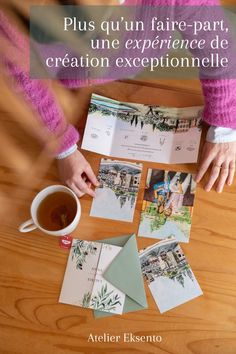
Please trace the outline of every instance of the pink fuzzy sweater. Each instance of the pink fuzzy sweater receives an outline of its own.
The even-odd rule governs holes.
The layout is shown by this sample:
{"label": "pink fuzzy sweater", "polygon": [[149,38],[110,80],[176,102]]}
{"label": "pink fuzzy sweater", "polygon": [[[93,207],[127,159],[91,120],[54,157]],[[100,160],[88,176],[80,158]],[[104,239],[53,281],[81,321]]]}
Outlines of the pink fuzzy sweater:
{"label": "pink fuzzy sweater", "polygon": [[[65,151],[79,141],[79,135],[74,126],[68,124],[60,107],[52,91],[44,84],[43,80],[31,80],[29,76],[29,72],[25,71],[8,58],[6,62],[8,69],[15,80],[17,84],[17,88],[21,90],[29,104],[37,111],[40,118],[49,131],[53,133],[60,138],[60,146],[58,153]],[[227,127],[236,129],[236,80],[201,80],[203,92],[205,100],[205,104],[203,120],[211,125],[218,126]],[[8,40],[23,53],[28,53],[29,49],[28,41],[11,25],[0,10],[0,34]],[[170,6],[179,5],[206,6],[219,4],[218,0],[160,0],[150,1],[126,0],[125,5],[165,5]],[[68,87],[79,87],[85,84],[78,80],[63,80],[63,84]]]}

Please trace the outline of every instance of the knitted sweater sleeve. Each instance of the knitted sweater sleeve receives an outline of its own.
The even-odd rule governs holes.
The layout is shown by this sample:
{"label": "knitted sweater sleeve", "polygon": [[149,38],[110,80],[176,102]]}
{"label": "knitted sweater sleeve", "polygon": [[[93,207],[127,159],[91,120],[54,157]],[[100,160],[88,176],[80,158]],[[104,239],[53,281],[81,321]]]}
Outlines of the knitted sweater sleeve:
{"label": "knitted sweater sleeve", "polygon": [[23,94],[26,100],[34,110],[38,113],[37,115],[43,124],[53,136],[58,139],[58,147],[55,153],[56,155],[61,153],[67,150],[72,146],[78,142],[79,138],[78,132],[73,125],[67,123],[63,113],[53,94],[46,85],[39,80],[32,80],[29,78],[29,74],[20,69],[19,67],[8,61],[7,66],[8,70],[14,78],[17,87]]}
{"label": "knitted sweater sleeve", "polygon": [[[56,154],[63,152],[78,142],[79,138],[78,132],[73,125],[68,124],[60,107],[52,91],[44,84],[42,80],[36,80],[30,79],[29,72],[21,68],[19,64],[14,61],[14,58],[5,57],[3,59],[7,73],[13,77],[16,88],[16,90],[21,92],[31,107],[38,113],[37,115],[43,124],[55,137],[59,139],[59,146],[56,152]],[[27,55],[29,50],[28,46],[28,42],[8,21],[0,10],[0,36],[2,36],[10,42],[14,46],[16,50]]]}
{"label": "knitted sweater sleeve", "polygon": [[221,127],[236,129],[236,80],[232,79],[230,80],[201,80],[203,93],[205,98],[205,104],[203,116],[204,121],[210,125]]}
{"label": "knitted sweater sleeve", "polygon": [[[216,126],[236,129],[236,79],[201,79],[202,89],[205,101],[203,116],[203,120],[210,125]],[[141,5],[146,6],[150,5],[161,6],[183,6],[183,18],[186,20],[188,16],[191,16],[191,11],[186,11],[186,6],[199,6],[203,7],[210,6],[220,6],[220,0],[154,0],[150,1],[146,0],[125,0],[124,5]],[[64,80],[63,85],[71,87],[76,87],[79,83],[75,80]],[[203,55],[207,54],[210,50],[206,49],[206,53],[197,53],[193,51],[193,55],[198,54]],[[184,35],[190,38],[192,34],[183,34]],[[206,19],[209,17],[206,14]]]}
{"label": "knitted sweater sleeve", "polygon": [[[210,125],[220,127],[231,128],[236,129],[236,79],[201,79],[202,89],[205,101],[203,116],[203,120]],[[175,0],[175,5],[180,6],[220,6],[220,0]],[[193,50],[193,55],[196,54]],[[166,0],[171,2],[173,0]],[[206,20],[209,16],[207,14]]]}

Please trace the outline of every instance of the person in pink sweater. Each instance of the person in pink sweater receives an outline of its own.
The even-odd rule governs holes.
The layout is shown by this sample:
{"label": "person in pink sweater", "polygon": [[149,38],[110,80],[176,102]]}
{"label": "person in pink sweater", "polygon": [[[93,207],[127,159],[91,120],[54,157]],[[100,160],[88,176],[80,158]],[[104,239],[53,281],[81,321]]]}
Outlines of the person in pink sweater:
{"label": "person in pink sweater", "polygon": [[[203,119],[210,127],[207,135],[207,139],[203,147],[201,158],[196,179],[199,183],[209,168],[211,168],[211,173],[205,188],[206,191],[210,191],[216,182],[216,191],[221,193],[226,182],[229,186],[233,182],[235,171],[236,147],[236,80],[201,80],[205,103]],[[29,78],[29,73],[23,69],[10,58],[5,58],[5,63],[8,71],[14,78],[17,84],[18,89],[20,89],[31,106],[37,111],[40,118],[48,130],[60,138],[60,146],[55,157],[58,161],[59,174],[62,182],[66,184],[75,191],[79,197],[85,194],[95,196],[92,185],[96,186],[99,184],[91,167],[77,147],[79,136],[78,132],[74,126],[68,124],[52,91],[44,84],[43,80],[33,80]],[[0,35],[6,39],[22,53],[28,52],[28,42],[9,22],[4,14],[0,10]],[[155,5],[214,5],[218,4],[218,0],[203,0],[197,2],[193,0],[156,0]],[[70,88],[80,87],[85,85],[86,83],[79,80],[63,80],[63,84]],[[136,5],[142,3],[142,5],[149,5],[151,1],[128,0],[124,2],[128,5]]]}

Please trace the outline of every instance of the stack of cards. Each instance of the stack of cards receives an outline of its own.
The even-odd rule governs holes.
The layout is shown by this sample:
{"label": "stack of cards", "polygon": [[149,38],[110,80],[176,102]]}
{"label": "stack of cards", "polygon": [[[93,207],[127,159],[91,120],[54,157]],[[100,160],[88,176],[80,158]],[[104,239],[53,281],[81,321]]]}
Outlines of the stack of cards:
{"label": "stack of cards", "polygon": [[161,313],[162,313],[182,304],[199,296],[202,295],[202,291],[182,250],[174,238],[171,238],[155,244],[140,252],[140,258],[142,273],[147,282],[153,297]]}

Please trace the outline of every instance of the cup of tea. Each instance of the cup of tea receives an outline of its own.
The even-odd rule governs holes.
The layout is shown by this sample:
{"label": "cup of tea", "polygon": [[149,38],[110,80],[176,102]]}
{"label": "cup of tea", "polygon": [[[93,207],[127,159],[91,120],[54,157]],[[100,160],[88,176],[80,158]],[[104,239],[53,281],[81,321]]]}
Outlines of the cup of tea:
{"label": "cup of tea", "polygon": [[31,219],[25,222],[19,226],[19,232],[26,233],[38,229],[47,234],[54,236],[64,236],[69,234],[75,230],[79,222],[81,214],[81,207],[79,199],[71,189],[62,185],[53,185],[44,189],[38,193],[32,202],[30,212],[31,210]]}

